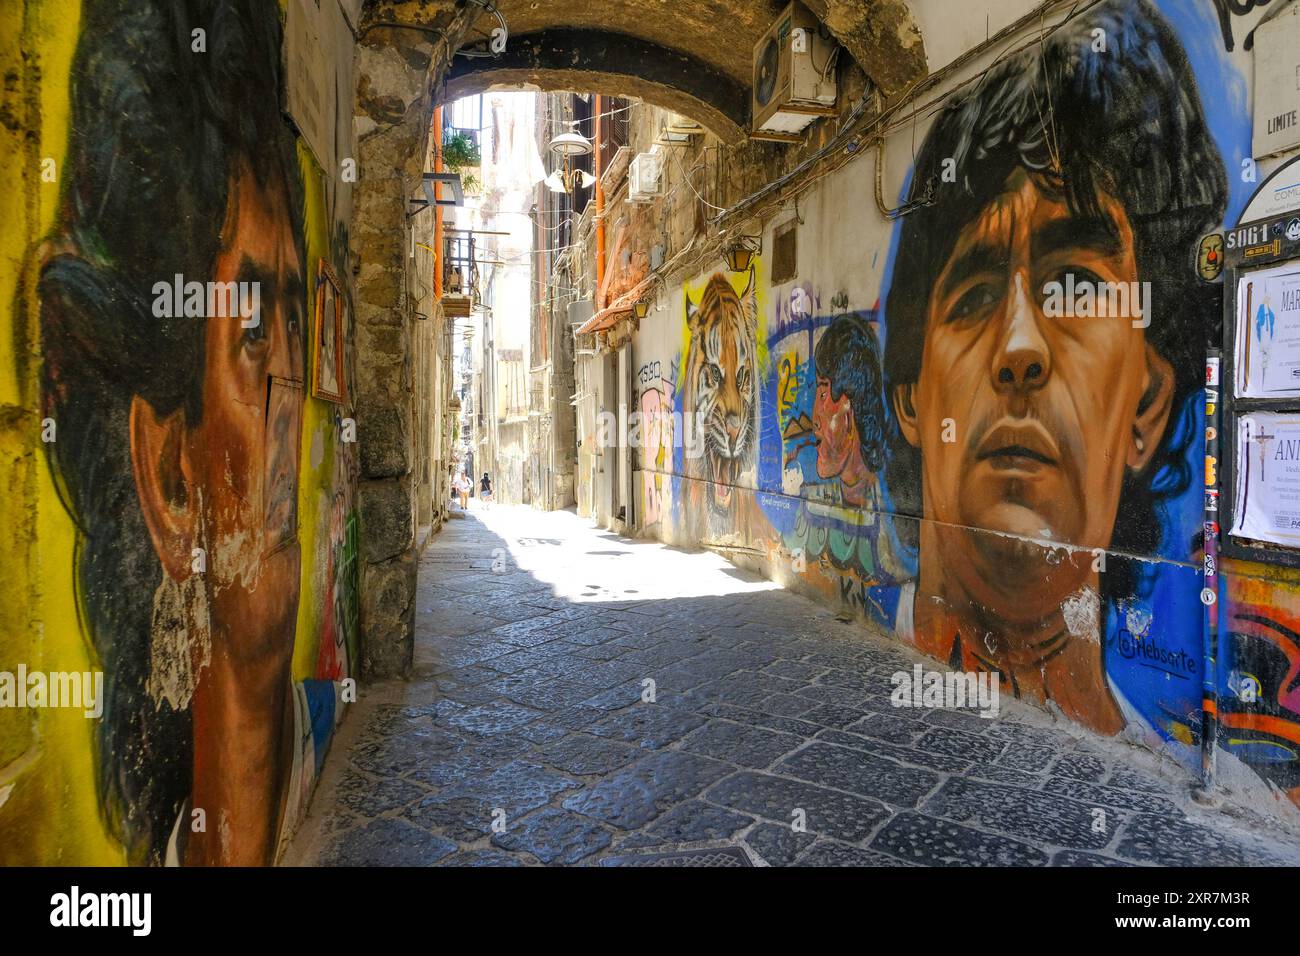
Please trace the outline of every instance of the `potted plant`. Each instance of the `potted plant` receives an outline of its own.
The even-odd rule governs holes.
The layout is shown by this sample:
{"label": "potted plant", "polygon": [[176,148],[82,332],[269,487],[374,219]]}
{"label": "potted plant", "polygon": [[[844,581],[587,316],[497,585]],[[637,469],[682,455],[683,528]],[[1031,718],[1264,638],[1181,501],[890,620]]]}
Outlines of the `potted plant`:
{"label": "potted plant", "polygon": [[467,132],[457,131],[445,138],[442,145],[442,160],[444,168],[452,172],[457,172],[464,167],[477,167],[481,161],[479,146]]}

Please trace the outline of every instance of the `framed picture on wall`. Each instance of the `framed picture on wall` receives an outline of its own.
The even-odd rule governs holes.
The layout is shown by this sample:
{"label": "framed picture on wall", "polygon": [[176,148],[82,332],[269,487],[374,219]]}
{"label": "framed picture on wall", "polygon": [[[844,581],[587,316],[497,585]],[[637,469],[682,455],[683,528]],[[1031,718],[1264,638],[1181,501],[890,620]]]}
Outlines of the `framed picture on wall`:
{"label": "framed picture on wall", "polygon": [[312,384],[312,395],[342,404],[345,400],[343,297],[341,286],[335,273],[323,258],[319,264],[317,279],[315,321],[315,339]]}
{"label": "framed picture on wall", "polygon": [[[1227,234],[1223,276],[1223,365],[1217,381],[1207,385],[1207,424],[1218,436],[1218,460],[1207,457],[1207,478],[1213,474],[1218,487],[1207,489],[1207,510],[1219,539],[1220,551],[1224,556],[1300,569],[1300,216],[1289,210],[1267,220],[1241,224]],[[1217,427],[1209,417],[1217,411]]]}
{"label": "framed picture on wall", "polygon": [[1293,260],[1273,267],[1242,271],[1237,283],[1236,396],[1246,398],[1300,398],[1300,263]]}
{"label": "framed picture on wall", "polygon": [[264,438],[265,470],[263,478],[265,547],[265,554],[270,554],[297,539],[297,514],[299,457],[303,401],[303,382],[273,377],[269,381],[267,408],[267,425]]}

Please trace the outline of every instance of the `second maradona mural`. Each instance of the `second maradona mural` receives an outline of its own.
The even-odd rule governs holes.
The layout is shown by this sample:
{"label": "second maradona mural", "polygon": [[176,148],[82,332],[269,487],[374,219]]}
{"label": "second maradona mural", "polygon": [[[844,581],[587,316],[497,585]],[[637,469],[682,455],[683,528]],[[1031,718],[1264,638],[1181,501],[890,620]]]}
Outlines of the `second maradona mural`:
{"label": "second maradona mural", "polygon": [[[1004,693],[1058,708],[1068,719],[1100,735],[1130,735],[1194,768],[1200,761],[1204,658],[1201,592],[1205,349],[1219,329],[1223,292],[1195,271],[1198,242],[1238,215],[1252,187],[1229,175],[1250,152],[1248,112],[1238,100],[1206,102],[1204,90],[1245,90],[1242,64],[1218,38],[1216,5],[1106,0],[993,66],[979,83],[955,90],[919,135],[902,196],[910,208],[893,223],[874,213],[845,220],[832,197],[804,203],[802,232],[823,240],[800,254],[798,278],[775,285],[766,280],[767,254],[747,273],[708,273],[684,287],[680,350],[663,353],[664,335],[641,330],[636,360],[677,369],[676,410],[703,414],[704,454],[697,462],[677,450],[670,500],[656,501],[657,533],[667,539],[759,553],[801,587],[867,617],[902,641],[957,669],[998,673]],[[1265,677],[1265,702],[1231,704],[1222,748],[1297,800],[1300,714],[1289,688],[1297,666],[1294,620],[1300,601],[1292,585],[1235,582],[1229,585],[1230,645]],[[833,174],[821,193],[869,197],[874,160],[863,159]],[[839,245],[852,248],[857,274],[846,280]]]}

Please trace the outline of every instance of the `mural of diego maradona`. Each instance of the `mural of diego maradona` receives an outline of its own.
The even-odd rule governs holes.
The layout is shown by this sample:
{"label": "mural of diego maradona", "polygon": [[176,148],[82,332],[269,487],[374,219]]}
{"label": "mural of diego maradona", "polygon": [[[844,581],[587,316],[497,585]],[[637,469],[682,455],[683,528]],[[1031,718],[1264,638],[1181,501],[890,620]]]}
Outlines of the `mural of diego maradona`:
{"label": "mural of diego maradona", "polygon": [[[1186,263],[1199,235],[1221,223],[1228,195],[1224,165],[1206,124],[1187,54],[1160,12],[1146,0],[1109,0],[1071,21],[955,96],[932,125],[915,161],[913,195],[932,183],[933,201],[903,219],[886,306],[885,389],[902,436],[888,461],[889,485],[899,511],[920,515],[918,577],[901,594],[895,629],[920,649],[961,669],[1000,671],[1004,692],[1057,704],[1067,717],[1101,733],[1118,733],[1131,718],[1127,702],[1106,675],[1102,644],[1106,615],[1143,587],[1136,561],[1119,560],[1099,574],[1093,552],[1152,555],[1162,542],[1162,503],[1185,494],[1193,482],[1186,461],[1195,430],[1175,426],[1202,381],[1204,333],[1219,304]],[[1150,327],[1137,314],[1082,319],[1057,317],[1044,307],[1044,287],[1071,274],[1077,283],[1152,283]],[[943,440],[948,421],[955,425],[956,441]]]}

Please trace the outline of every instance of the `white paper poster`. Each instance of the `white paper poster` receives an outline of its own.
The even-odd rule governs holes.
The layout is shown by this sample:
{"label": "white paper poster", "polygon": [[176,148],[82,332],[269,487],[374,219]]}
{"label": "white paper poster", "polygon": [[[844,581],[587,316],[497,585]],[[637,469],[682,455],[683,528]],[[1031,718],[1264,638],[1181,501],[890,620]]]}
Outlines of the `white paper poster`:
{"label": "white paper poster", "polygon": [[322,17],[317,4],[311,0],[290,0],[286,11],[284,53],[286,72],[286,103],[289,113],[322,168],[331,170],[333,163],[332,140],[332,110],[326,110],[332,103],[332,82],[324,85],[322,78],[333,76],[320,41]]}
{"label": "white paper poster", "polygon": [[332,223],[350,222],[352,186],[358,176],[353,110],[355,88],[354,65],[354,35],[349,16],[356,0],[289,0],[286,10],[284,53],[287,110],[323,172],[327,207]]}
{"label": "white paper poster", "polygon": [[1300,414],[1259,412],[1238,418],[1234,522],[1231,532],[1234,536],[1300,548]]}
{"label": "white paper poster", "polygon": [[1236,395],[1240,397],[1270,398],[1300,396],[1300,263],[1290,262],[1285,265],[1250,273],[1239,279],[1237,294],[1236,359]]}

